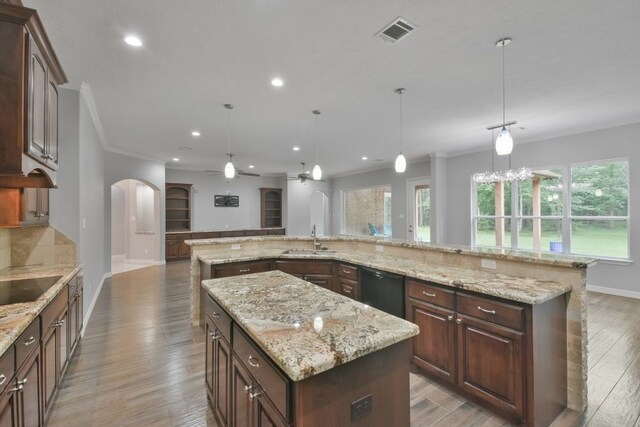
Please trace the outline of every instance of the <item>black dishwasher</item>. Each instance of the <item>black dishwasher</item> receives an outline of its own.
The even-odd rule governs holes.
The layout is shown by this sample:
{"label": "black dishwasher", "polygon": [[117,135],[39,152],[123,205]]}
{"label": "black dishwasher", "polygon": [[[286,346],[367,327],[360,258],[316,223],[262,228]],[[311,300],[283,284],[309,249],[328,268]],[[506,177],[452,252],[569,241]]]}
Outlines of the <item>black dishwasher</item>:
{"label": "black dishwasher", "polygon": [[404,277],[399,275],[394,274],[363,267],[360,267],[361,296],[363,303],[404,319],[404,304],[405,300],[404,287]]}

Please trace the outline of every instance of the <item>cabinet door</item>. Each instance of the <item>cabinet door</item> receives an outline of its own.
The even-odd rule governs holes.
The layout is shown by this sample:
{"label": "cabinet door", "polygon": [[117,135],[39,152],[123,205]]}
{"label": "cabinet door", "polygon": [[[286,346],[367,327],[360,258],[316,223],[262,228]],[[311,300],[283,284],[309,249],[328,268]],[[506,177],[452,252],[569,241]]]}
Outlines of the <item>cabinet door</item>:
{"label": "cabinet door", "polygon": [[17,374],[18,381],[22,381],[23,388],[20,394],[19,410],[18,410],[21,421],[21,426],[26,427],[38,427],[42,425],[42,412],[40,388],[40,351],[35,351],[31,357],[26,361],[24,366]]}
{"label": "cabinet door", "polygon": [[455,382],[455,333],[454,312],[409,298],[408,302],[407,319],[420,327],[420,333],[411,340],[412,350],[412,360],[415,364],[429,373],[449,382]]}
{"label": "cabinet door", "polygon": [[58,169],[58,91],[56,82],[50,79],[49,78],[47,88],[47,132],[46,147],[47,165],[53,169]]}
{"label": "cabinet door", "polygon": [[8,385],[0,397],[0,427],[18,427],[18,419],[17,415],[18,409],[18,396],[17,392],[13,390],[15,382]]}
{"label": "cabinet door", "polygon": [[330,275],[310,274],[306,274],[303,278],[307,281],[314,284],[322,287],[329,290],[332,290],[332,277],[334,277]]}
{"label": "cabinet door", "polygon": [[261,427],[283,427],[287,425],[281,418],[278,412],[264,396],[260,395],[256,399],[254,426]]}
{"label": "cabinet door", "polygon": [[214,358],[215,328],[207,317],[205,330],[206,334],[205,369],[205,381],[207,392],[212,403],[212,405],[215,400],[213,393],[214,387]]}
{"label": "cabinet door", "polygon": [[53,396],[56,390],[56,382],[58,361],[57,346],[59,327],[52,326],[46,334],[42,342],[43,386],[43,394],[45,411],[49,409]]}
{"label": "cabinet door", "polygon": [[524,341],[522,333],[484,321],[458,314],[457,324],[458,342],[458,386],[463,390],[501,411],[521,417],[524,413]]}
{"label": "cabinet door", "polygon": [[59,326],[58,329],[58,348],[59,356],[57,370],[57,385],[59,386],[62,375],[66,369],[69,360],[70,346],[68,331],[67,327],[69,311],[67,306],[58,317]]}
{"label": "cabinet door", "polygon": [[69,349],[70,347],[69,355],[71,355],[75,349],[77,343],[78,333],[78,328],[77,324],[78,320],[78,297],[76,293],[69,302],[68,320],[67,331],[69,339]]}
{"label": "cabinet door", "polygon": [[232,356],[232,384],[231,407],[231,425],[238,427],[247,427],[251,426],[252,420],[253,402],[249,395],[253,385],[252,377],[250,375],[236,358]]}
{"label": "cabinet door", "polygon": [[166,240],[166,258],[169,259],[178,258],[179,256],[179,241],[177,240]]}
{"label": "cabinet door", "polygon": [[83,276],[77,278],[79,282],[77,289],[77,304],[78,308],[77,315],[78,313],[77,324],[77,340],[80,340],[82,332],[84,316],[83,309],[84,304],[83,303],[83,297],[84,293],[83,284]]}
{"label": "cabinet door", "polygon": [[189,257],[190,255],[190,248],[185,242],[185,240],[179,240],[179,256],[182,257]]}
{"label": "cabinet door", "polygon": [[230,388],[231,374],[231,352],[229,346],[223,338],[219,338],[215,341],[214,348],[214,370],[215,374],[214,383],[214,410],[218,419],[223,426],[229,425]]}
{"label": "cabinet door", "polygon": [[35,42],[30,41],[30,66],[29,103],[29,137],[27,149],[28,153],[40,161],[46,160],[47,110],[47,102],[46,98],[48,82],[47,77],[47,69],[40,52]]}

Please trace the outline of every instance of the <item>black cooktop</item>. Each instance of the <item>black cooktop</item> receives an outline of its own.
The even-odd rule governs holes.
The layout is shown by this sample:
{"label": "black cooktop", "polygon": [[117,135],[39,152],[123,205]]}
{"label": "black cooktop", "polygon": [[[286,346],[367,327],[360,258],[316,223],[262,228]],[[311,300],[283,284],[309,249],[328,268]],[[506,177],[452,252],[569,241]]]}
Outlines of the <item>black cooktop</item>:
{"label": "black cooktop", "polygon": [[37,299],[60,279],[63,276],[52,276],[48,277],[43,277],[28,279],[11,280],[5,281],[0,281],[0,305],[4,305],[34,301]]}

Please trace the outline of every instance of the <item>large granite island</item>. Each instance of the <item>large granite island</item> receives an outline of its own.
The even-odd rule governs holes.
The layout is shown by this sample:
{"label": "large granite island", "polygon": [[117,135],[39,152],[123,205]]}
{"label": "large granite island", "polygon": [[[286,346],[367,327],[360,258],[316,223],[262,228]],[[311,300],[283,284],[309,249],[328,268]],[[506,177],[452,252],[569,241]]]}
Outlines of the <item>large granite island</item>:
{"label": "large granite island", "polygon": [[222,425],[257,425],[252,419],[269,420],[265,425],[286,425],[323,426],[330,425],[409,426],[409,339],[420,332],[416,325],[279,271],[271,271],[247,275],[202,281],[202,286],[206,293],[206,321],[208,337],[207,360],[219,362],[207,364],[208,397],[213,410]]}

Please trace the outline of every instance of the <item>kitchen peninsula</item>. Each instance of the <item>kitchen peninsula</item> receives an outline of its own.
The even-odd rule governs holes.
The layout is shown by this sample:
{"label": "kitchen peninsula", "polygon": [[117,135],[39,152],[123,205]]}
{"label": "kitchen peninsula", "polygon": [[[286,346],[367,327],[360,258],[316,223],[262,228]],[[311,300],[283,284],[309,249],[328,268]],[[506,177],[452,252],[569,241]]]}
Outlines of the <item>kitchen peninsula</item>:
{"label": "kitchen peninsula", "polygon": [[328,425],[409,426],[409,339],[419,333],[416,325],[279,271],[261,273],[203,281],[202,286],[206,293],[207,365],[206,375],[209,401],[221,425],[249,425],[252,417],[268,421],[265,425]]}
{"label": "kitchen peninsula", "polygon": [[[222,277],[272,270],[281,270],[358,300],[360,296],[359,270],[369,268],[404,276],[406,318],[424,328],[433,328],[428,337],[436,337],[439,341],[428,341],[422,333],[412,340],[413,363],[425,374],[447,384],[466,397],[483,405],[512,422],[525,422],[532,425],[548,425],[565,407],[582,412],[586,405],[586,269],[593,261],[545,254],[440,247],[396,241],[338,236],[321,238],[320,242],[328,251],[311,251],[311,239],[304,237],[273,237],[199,240],[187,242],[191,247],[192,295],[192,322],[200,323],[201,297],[200,278]],[[440,319],[440,323],[424,323],[427,317]]]}

